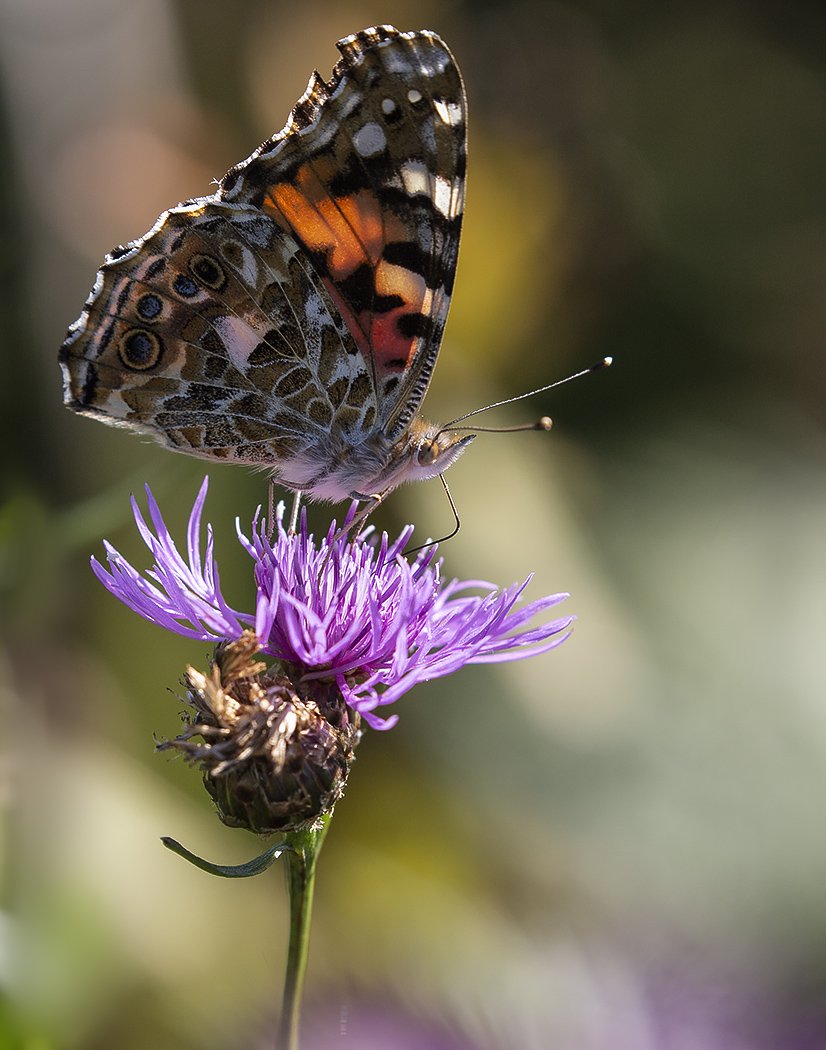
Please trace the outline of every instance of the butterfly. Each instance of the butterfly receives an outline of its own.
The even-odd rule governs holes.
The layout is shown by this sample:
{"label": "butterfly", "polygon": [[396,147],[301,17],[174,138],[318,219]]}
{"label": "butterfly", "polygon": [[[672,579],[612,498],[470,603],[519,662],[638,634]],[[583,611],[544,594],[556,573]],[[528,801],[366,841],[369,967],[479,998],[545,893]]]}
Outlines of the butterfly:
{"label": "butterfly", "polygon": [[382,497],[402,482],[442,475],[475,436],[443,431],[417,414],[437,360],[454,282],[465,193],[466,153],[466,100],[461,75],[451,53],[436,34],[377,25],[337,42],[341,56],[327,83],[315,71],[282,130],[223,176],[212,195],[188,201],[163,213],[147,234],[107,254],[81,315],[70,327],[60,352],[66,405],[76,412],[152,436],[174,450],[205,458],[266,467],[279,485],[321,501]]}

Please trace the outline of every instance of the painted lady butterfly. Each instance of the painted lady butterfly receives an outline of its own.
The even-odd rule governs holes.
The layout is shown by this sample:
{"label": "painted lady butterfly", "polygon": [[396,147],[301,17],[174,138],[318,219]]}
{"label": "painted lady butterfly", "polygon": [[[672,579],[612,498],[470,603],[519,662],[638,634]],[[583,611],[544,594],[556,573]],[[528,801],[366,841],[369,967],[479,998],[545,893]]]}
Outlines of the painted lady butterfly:
{"label": "painted lady butterfly", "polygon": [[214,195],[189,201],[164,213],[146,235],[107,255],[81,316],[70,328],[60,352],[67,405],[75,411],[151,435],[173,449],[202,457],[268,467],[279,484],[323,501],[385,494],[402,482],[441,475],[458,457],[473,437],[442,432],[416,415],[436,362],[454,281],[464,197],[466,158],[466,103],[460,72],[444,43],[431,31],[403,33],[381,25],[338,42],[342,56],[326,83],[315,72],[282,131],[225,174]]}

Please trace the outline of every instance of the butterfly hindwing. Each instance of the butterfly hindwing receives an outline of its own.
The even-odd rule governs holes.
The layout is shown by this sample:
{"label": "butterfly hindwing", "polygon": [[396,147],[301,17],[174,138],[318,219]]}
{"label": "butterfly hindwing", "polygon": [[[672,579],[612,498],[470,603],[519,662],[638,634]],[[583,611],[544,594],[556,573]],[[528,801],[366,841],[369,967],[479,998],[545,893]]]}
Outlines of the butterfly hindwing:
{"label": "butterfly hindwing", "polygon": [[109,255],[85,311],[70,333],[61,352],[72,408],[153,434],[173,448],[205,457],[269,464],[304,454],[329,429],[335,415],[346,417],[351,429],[371,428],[377,414],[370,375],[328,293],[298,244],[274,223],[249,208],[231,207],[208,197],[165,213],[146,237]]}

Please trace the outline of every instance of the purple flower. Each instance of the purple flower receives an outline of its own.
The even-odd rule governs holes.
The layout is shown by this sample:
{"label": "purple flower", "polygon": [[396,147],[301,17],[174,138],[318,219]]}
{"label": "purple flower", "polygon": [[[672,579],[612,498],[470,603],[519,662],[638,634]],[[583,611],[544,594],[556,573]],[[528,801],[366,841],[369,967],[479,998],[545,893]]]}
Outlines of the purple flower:
{"label": "purple flower", "polygon": [[[432,546],[409,562],[402,553],[414,529],[409,525],[392,544],[385,533],[377,541],[369,528],[353,539],[337,533],[335,521],[319,543],[307,532],[305,516],[295,536],[284,529],[284,504],[278,506],[275,534],[271,540],[257,512],[249,539],[237,528],[239,540],[253,561],[256,592],[255,612],[233,610],[221,593],[211,525],[203,545],[201,521],[208,485],[206,478],[193,505],[187,532],[186,558],[178,550],[147,485],[150,527],[132,498],[133,513],[140,533],[155,561],[143,575],[106,542],[108,570],[92,557],[93,572],[112,593],[141,616],[185,637],[219,643],[238,640],[246,629],[253,629],[263,652],[297,669],[302,680],[334,682],[347,704],[375,728],[390,728],[398,718],[380,719],[374,709],[393,703],[417,683],[449,674],[469,663],[489,663],[520,659],[555,648],[568,636],[572,616],[530,627],[533,617],[568,597],[561,593],[520,605],[520,599],[530,579],[500,591],[483,580],[445,582]],[[355,504],[344,521],[351,521]]]}

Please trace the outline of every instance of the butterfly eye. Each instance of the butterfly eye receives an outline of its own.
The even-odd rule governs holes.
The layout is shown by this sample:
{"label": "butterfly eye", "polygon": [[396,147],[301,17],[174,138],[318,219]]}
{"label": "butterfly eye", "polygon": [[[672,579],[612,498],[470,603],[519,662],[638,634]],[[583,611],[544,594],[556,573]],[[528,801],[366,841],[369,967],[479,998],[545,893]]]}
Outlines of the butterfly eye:
{"label": "butterfly eye", "polygon": [[222,289],[226,282],[226,275],[224,269],[214,257],[204,254],[195,254],[189,262],[189,268],[191,272],[202,284],[211,289],[217,291]]}
{"label": "butterfly eye", "polygon": [[118,349],[118,354],[123,364],[131,370],[144,371],[153,368],[157,363],[161,355],[162,345],[158,337],[153,333],[140,328],[134,328],[125,333],[120,342]]}
{"label": "butterfly eye", "polygon": [[425,442],[420,448],[417,455],[418,463],[423,466],[427,466],[433,464],[437,459],[440,453],[440,448],[438,442],[434,438]]}

